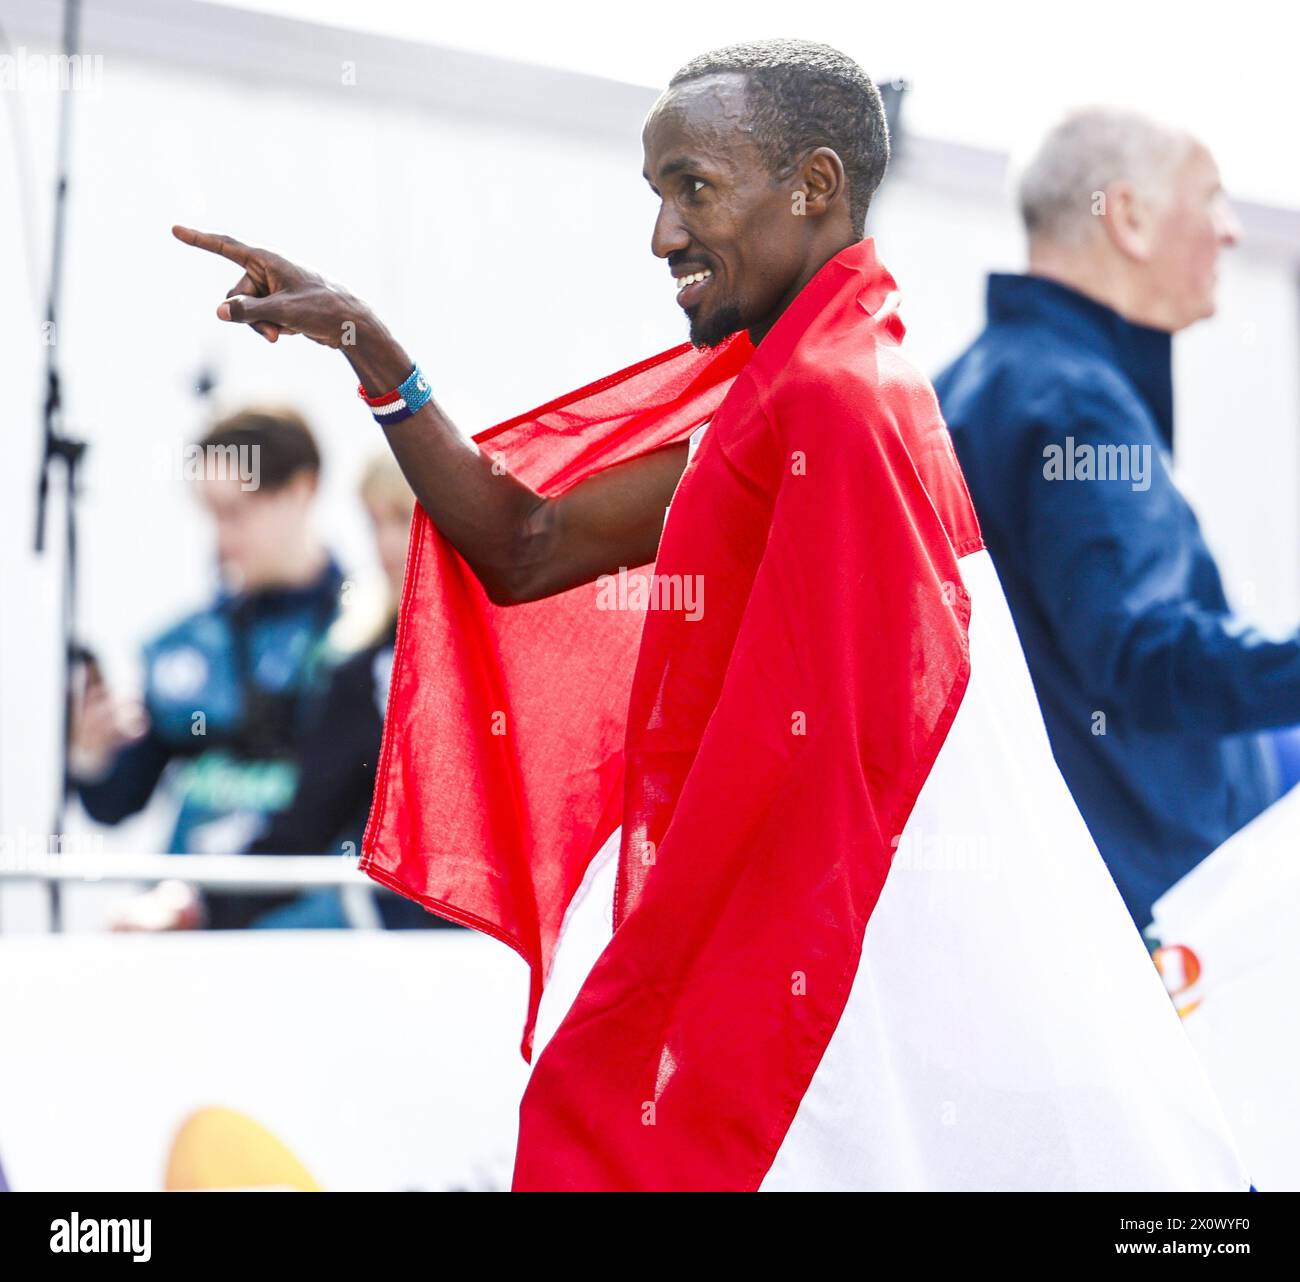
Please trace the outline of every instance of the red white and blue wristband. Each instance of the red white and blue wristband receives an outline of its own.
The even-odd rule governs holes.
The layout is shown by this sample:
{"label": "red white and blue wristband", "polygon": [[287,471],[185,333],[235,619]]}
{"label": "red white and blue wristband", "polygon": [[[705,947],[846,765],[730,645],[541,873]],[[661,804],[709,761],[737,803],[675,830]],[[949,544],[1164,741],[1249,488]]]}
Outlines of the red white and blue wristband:
{"label": "red white and blue wristband", "polygon": [[367,396],[364,386],[358,385],[358,394],[369,407],[376,421],[385,427],[413,416],[432,399],[431,390],[417,364],[403,383],[397,389],[377,397]]}

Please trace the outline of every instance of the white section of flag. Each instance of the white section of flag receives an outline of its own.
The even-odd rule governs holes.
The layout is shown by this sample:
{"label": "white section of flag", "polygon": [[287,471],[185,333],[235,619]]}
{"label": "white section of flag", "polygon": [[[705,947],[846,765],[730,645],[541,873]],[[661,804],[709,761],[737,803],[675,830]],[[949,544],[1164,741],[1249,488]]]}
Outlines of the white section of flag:
{"label": "white section of flag", "polygon": [[[1130,917],[1056,768],[1012,621],[988,553],[979,551],[959,563],[972,603],[972,675],[963,703],[899,842],[897,855],[867,929],[863,957],[843,1016],[762,1187],[769,1190],[876,1189],[1246,1189],[1249,1185],[1224,1116]],[[610,936],[619,836],[617,830],[597,855],[569,908],[539,1009],[533,1063],[565,1015]]]}
{"label": "white section of flag", "polygon": [[1135,928],[1056,767],[1011,617],[987,551],[960,560],[961,577],[972,599],[970,682],[958,714],[906,827],[866,934],[862,961],[843,1017],[762,1187],[773,1189],[1247,1189],[1226,1121]]}

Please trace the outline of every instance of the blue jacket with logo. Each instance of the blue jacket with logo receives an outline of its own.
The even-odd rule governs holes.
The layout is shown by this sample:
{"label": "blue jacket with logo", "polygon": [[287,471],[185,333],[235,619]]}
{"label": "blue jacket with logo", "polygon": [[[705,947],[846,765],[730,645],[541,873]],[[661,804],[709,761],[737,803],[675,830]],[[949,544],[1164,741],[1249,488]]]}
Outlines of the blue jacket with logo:
{"label": "blue jacket with logo", "polygon": [[175,853],[227,853],[244,849],[293,798],[298,777],[297,742],[327,632],[337,613],[342,576],[333,560],[315,582],[300,588],[220,595],[211,606],[184,619],[146,645],[144,701],[151,725],[147,736],[120,752],[107,778],[77,787],[85,809],[99,822],[114,824],[141,809],[148,801],[166,768],[175,763],[174,787],[181,803],[168,849]]}
{"label": "blue jacket with logo", "polygon": [[1059,767],[1136,922],[1145,927],[1154,899],[1276,798],[1273,762],[1257,732],[1300,721],[1300,637],[1272,640],[1234,617],[1194,513],[1170,477],[1173,430],[1171,336],[1127,321],[1116,312],[1063,285],[1031,276],[993,275],[988,282],[988,326],[935,383],[990,551],[1014,616]]}

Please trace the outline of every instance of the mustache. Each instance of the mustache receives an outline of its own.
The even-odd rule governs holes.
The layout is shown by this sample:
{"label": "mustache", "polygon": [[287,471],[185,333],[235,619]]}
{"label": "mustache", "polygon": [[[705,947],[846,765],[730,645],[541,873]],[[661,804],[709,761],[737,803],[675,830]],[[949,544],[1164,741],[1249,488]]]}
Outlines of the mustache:
{"label": "mustache", "polygon": [[677,274],[679,269],[685,267],[695,270],[713,270],[713,264],[697,257],[693,257],[686,251],[679,251],[668,256],[666,260],[668,267],[673,274]]}

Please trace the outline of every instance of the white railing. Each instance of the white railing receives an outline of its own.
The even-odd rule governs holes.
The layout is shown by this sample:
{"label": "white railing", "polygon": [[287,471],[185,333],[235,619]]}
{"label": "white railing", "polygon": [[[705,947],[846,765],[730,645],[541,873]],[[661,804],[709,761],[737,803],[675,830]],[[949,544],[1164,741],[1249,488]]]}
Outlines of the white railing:
{"label": "white railing", "polygon": [[92,852],[88,853],[25,853],[18,857],[0,858],[0,884],[16,882],[43,882],[50,890],[53,921],[57,922],[57,887],[77,883],[184,881],[193,885],[235,893],[339,888],[344,915],[351,927],[378,928],[381,924],[373,895],[390,893],[360,872],[353,857],[338,855],[183,855]]}

